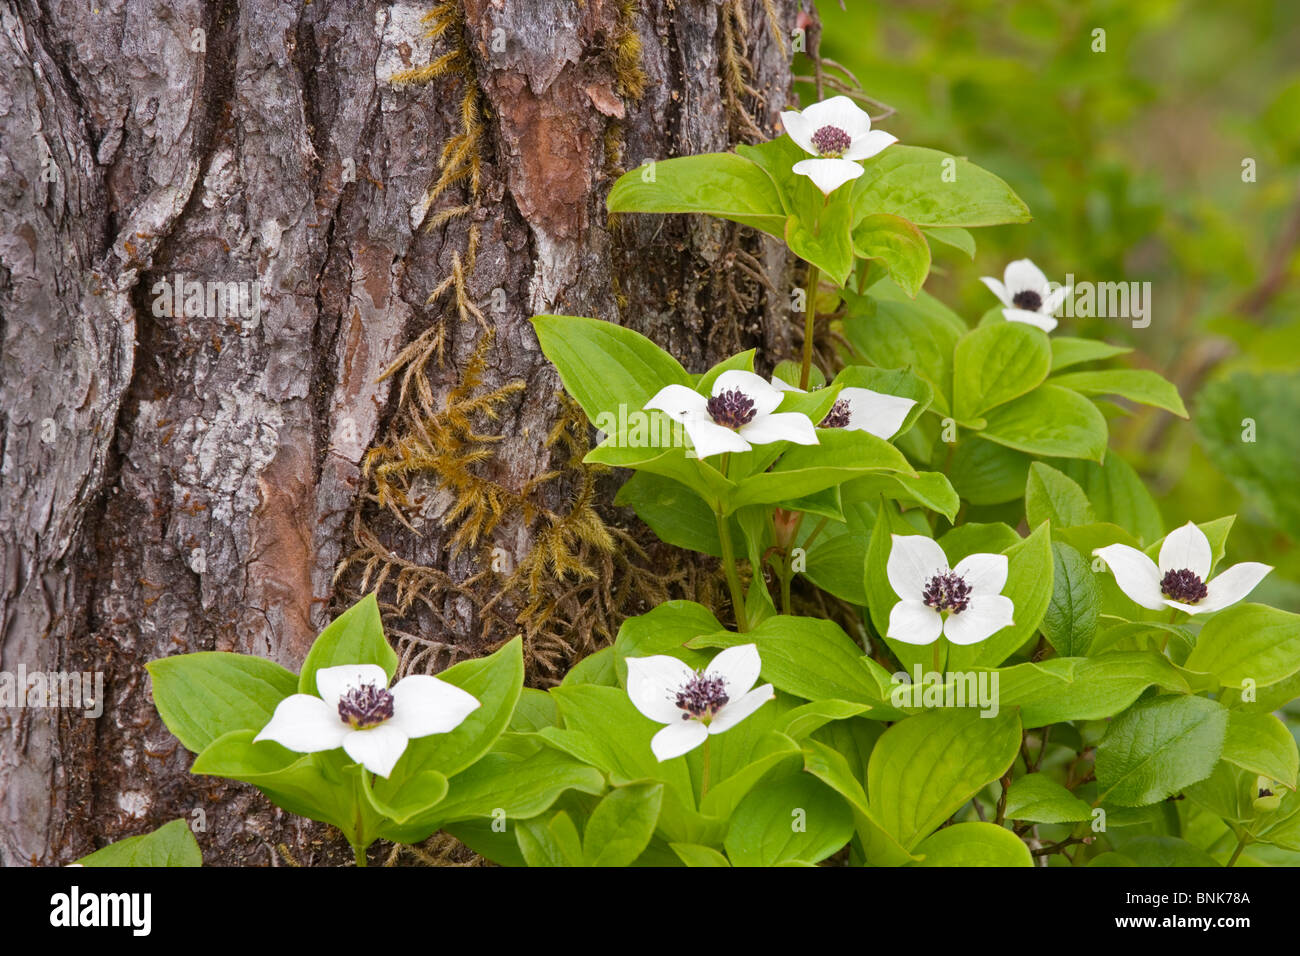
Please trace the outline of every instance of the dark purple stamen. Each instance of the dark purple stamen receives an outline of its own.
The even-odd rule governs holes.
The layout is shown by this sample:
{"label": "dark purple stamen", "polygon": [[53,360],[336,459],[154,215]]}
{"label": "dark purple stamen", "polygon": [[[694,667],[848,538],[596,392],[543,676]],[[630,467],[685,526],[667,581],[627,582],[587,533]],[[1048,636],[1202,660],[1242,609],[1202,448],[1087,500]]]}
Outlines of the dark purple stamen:
{"label": "dark purple stamen", "polygon": [[1270,797],[1274,795],[1272,791],[1266,788],[1259,788],[1259,799],[1262,799]]}
{"label": "dark purple stamen", "polygon": [[379,725],[392,717],[394,713],[394,697],[388,690],[368,684],[349,689],[339,700],[338,711],[341,719],[355,729],[365,729]]}
{"label": "dark purple stamen", "polygon": [[1200,577],[1190,570],[1170,570],[1164,576],[1161,582],[1161,592],[1170,599],[1185,604],[1196,604],[1205,598],[1208,593],[1207,587]]}
{"label": "dark purple stamen", "polygon": [[837,127],[828,125],[820,128],[812,135],[811,141],[820,156],[835,158],[842,156],[844,152],[848,150],[852,143],[851,137],[844,131]]}
{"label": "dark purple stamen", "polygon": [[707,403],[707,411],[716,424],[729,428],[736,429],[752,421],[756,413],[753,400],[738,389],[730,389],[710,398]]}
{"label": "dark purple stamen", "polygon": [[952,572],[944,572],[933,575],[923,590],[922,599],[925,604],[938,611],[946,611],[958,613],[967,609],[971,595],[971,588],[962,577]]}
{"label": "dark purple stamen", "polygon": [[1023,310],[1036,312],[1040,310],[1043,304],[1043,299],[1039,293],[1031,290],[1021,290],[1014,295],[1013,300],[1013,305],[1018,308]]}
{"label": "dark purple stamen", "polygon": [[830,410],[820,423],[818,427],[827,428],[845,428],[849,425],[851,417],[849,401],[842,398],[836,401]]}
{"label": "dark purple stamen", "polygon": [[711,677],[698,672],[686,682],[676,695],[675,703],[683,712],[682,719],[711,719],[729,701],[724,678],[715,676]]}

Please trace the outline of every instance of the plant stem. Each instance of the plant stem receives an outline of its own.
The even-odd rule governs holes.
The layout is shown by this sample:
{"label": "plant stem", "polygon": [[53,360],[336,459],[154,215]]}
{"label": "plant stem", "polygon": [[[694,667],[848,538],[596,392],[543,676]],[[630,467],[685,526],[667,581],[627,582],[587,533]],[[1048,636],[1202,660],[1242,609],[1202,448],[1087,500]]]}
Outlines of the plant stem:
{"label": "plant stem", "polygon": [[358,845],[353,845],[355,862],[357,867],[364,867],[368,866],[366,854],[366,848]]}
{"label": "plant stem", "polygon": [[709,789],[710,777],[710,751],[711,737],[706,737],[703,746],[703,761],[702,778],[700,799],[702,803]]}
{"label": "plant stem", "polygon": [[800,389],[807,390],[809,385],[812,360],[814,333],[816,313],[816,294],[820,276],[820,268],[810,263],[807,284],[807,297],[805,305],[805,324],[800,383]]}
{"label": "plant stem", "polygon": [[791,595],[791,584],[793,573],[789,565],[790,561],[788,557],[786,559],[786,566],[781,575],[781,592],[782,612],[787,615],[791,613],[790,609]]}
{"label": "plant stem", "polygon": [[1244,833],[1239,839],[1237,845],[1229,859],[1226,863],[1224,867],[1233,867],[1239,858],[1248,842],[1247,836]]}
{"label": "plant stem", "polygon": [[728,518],[719,512],[717,516],[718,531],[722,552],[722,561],[731,597],[738,630],[744,632],[748,630],[744,591],[741,584],[735,562],[735,555]]}

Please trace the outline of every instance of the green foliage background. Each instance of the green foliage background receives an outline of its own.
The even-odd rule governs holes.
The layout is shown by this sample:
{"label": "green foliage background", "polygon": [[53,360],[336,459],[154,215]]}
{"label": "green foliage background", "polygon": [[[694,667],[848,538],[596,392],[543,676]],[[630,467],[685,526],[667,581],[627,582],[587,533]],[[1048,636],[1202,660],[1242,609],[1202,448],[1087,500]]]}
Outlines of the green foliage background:
{"label": "green foliage background", "polygon": [[[1136,330],[1127,319],[1063,319],[1056,334],[1100,337],[1138,350],[1129,357],[1176,380],[1192,414],[1190,423],[1151,408],[1113,409],[1110,444],[1136,465],[1159,503],[1167,527],[1238,512],[1227,560],[1260,560],[1278,567],[1251,599],[1300,611],[1300,339],[1300,44],[1300,5],[1288,0],[1144,0],[1140,3],[1068,0],[953,0],[880,4],[821,0],[821,55],[852,69],[868,94],[899,111],[878,125],[910,145],[934,147],[967,157],[1005,179],[1030,206],[1035,223],[979,230],[975,261],[940,245],[927,289],[960,310],[971,325],[996,302],[977,277],[1001,274],[1007,261],[1029,256],[1055,281],[1151,282],[1152,322]],[[1245,418],[1255,420],[1256,443],[1241,441]],[[1254,159],[1256,182],[1243,182],[1242,162]],[[1093,52],[1096,29],[1105,30],[1105,52]],[[817,98],[811,83],[798,89],[805,105]],[[800,56],[796,69],[811,77],[812,62]]]}

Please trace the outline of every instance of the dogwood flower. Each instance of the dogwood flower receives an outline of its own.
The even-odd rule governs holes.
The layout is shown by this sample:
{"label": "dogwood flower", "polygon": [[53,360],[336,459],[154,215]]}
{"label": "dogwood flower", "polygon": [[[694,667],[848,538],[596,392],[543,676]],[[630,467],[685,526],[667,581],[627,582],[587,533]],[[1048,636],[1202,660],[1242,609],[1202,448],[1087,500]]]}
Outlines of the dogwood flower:
{"label": "dogwood flower", "polygon": [[676,384],[665,386],[643,407],[661,411],[683,424],[700,459],[723,452],[741,452],[750,450],[753,445],[784,441],[807,445],[819,444],[813,423],[806,415],[793,412],[775,413],[782,400],[782,392],[754,373],[742,370],[728,370],[719,375],[708,398],[688,387]]}
{"label": "dogwood flower", "polygon": [[702,671],[696,672],[678,658],[662,655],[627,659],[627,692],[632,703],[643,715],[666,726],[652,737],[651,750],[660,762],[685,754],[701,744],[711,735],[719,734],[738,724],[775,695],[771,683],[753,688],[761,670],[761,660],[755,643],[725,649]]}
{"label": "dogwood flower", "polygon": [[781,117],[784,128],[794,142],[815,158],[796,162],[791,170],[796,174],[808,176],[826,196],[842,185],[863,175],[864,170],[858,161],[872,157],[897,141],[897,137],[883,131],[872,131],[870,116],[847,96],[836,96],[809,106],[802,111],[782,111]]}
{"label": "dogwood flower", "polygon": [[1212,552],[1208,539],[1195,523],[1190,522],[1167,535],[1161,546],[1158,563],[1139,550],[1120,543],[1094,549],[1093,554],[1102,558],[1114,576],[1117,585],[1134,602],[1148,609],[1174,608],[1192,615],[1220,610],[1245,598],[1271,570],[1271,566],[1254,562],[1239,563],[1223,571],[1212,580],[1208,580],[1212,562]]}
{"label": "dogwood flower", "polygon": [[981,281],[1006,305],[1002,313],[1007,320],[1033,325],[1050,333],[1058,324],[1055,314],[1070,293],[1072,287],[1060,287],[1053,291],[1044,273],[1030,259],[1020,259],[1007,264],[1002,281],[986,275]]}
{"label": "dogwood flower", "polygon": [[[877,392],[863,387],[843,387],[829,411],[818,424],[818,428],[836,428],[865,431],[884,440],[891,439],[902,425],[910,409],[916,404],[915,400]],[[775,376],[771,380],[775,387],[783,391],[805,392]]]}
{"label": "dogwood flower", "polygon": [[983,641],[1002,628],[1013,624],[1014,605],[1011,599],[1001,594],[1008,575],[1008,560],[1006,555],[979,553],[964,557],[952,570],[939,544],[922,535],[901,536],[894,534],[886,567],[887,579],[900,600],[891,610],[887,632],[888,637],[913,645],[929,645],[943,635],[954,644],[969,645]]}
{"label": "dogwood flower", "polygon": [[349,757],[377,775],[386,779],[412,739],[452,731],[481,703],[465,690],[428,675],[407,675],[389,690],[387,674],[376,664],[357,664],[322,668],[315,673],[319,696],[297,693],[283,699],[254,741],[271,740],[295,752],[311,753],[342,748]]}

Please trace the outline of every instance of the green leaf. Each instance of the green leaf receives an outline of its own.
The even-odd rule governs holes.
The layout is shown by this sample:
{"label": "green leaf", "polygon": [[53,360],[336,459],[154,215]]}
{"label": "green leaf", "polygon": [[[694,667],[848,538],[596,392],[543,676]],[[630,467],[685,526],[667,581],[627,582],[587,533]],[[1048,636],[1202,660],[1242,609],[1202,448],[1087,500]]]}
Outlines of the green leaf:
{"label": "green leaf", "polygon": [[1141,836],[1124,843],[1122,856],[1132,861],[1133,865],[1149,868],[1195,868],[1218,867],[1218,862],[1203,850],[1184,840],[1167,836]]}
{"label": "green leaf", "polygon": [[720,557],[721,553],[715,514],[696,493],[678,481],[645,471],[636,471],[620,489],[615,498],[615,505],[632,507],[641,519],[663,542],[685,549]]}
{"label": "green leaf", "polygon": [[900,217],[886,214],[873,214],[862,218],[852,230],[853,251],[858,257],[880,261],[897,284],[911,296],[915,297],[928,275],[931,263],[930,248],[923,234],[914,224]]}
{"label": "green leaf", "polygon": [[923,232],[928,238],[957,249],[973,260],[976,252],[976,245],[973,235],[965,229],[957,227],[924,228]]}
{"label": "green leaf", "polygon": [[1064,657],[1082,657],[1089,653],[1099,621],[1101,594],[1089,562],[1077,550],[1062,542],[1052,542],[1053,586],[1051,599],[1041,625],[1042,632],[1057,653]]}
{"label": "green leaf", "polygon": [[219,737],[233,730],[248,729],[259,731],[270,721],[278,702],[297,691],[298,677],[276,663],[258,657],[222,652],[201,652],[152,660],[145,665],[151,677],[155,705],[166,726],[190,752],[198,753]]}
{"label": "green leaf", "polygon": [[664,787],[659,783],[638,783],[616,788],[603,798],[592,813],[587,823],[583,839],[583,853],[588,866],[615,867],[628,866],[641,855],[654,833],[660,812]]}
{"label": "green leaf", "polygon": [[1187,670],[1212,674],[1224,685],[1240,689],[1249,680],[1256,687],[1264,687],[1289,677],[1300,670],[1300,615],[1257,604],[1237,604],[1215,614],[1202,628],[1195,647],[1184,664]]}
{"label": "green leaf", "polygon": [[503,821],[510,827],[515,821],[532,818],[550,808],[566,790],[599,795],[605,788],[604,778],[599,771],[558,750],[542,746],[533,739],[508,734],[499,739],[493,750],[464,771],[452,778],[446,797],[404,827],[386,826],[380,833],[386,838],[408,843],[420,842],[436,829],[476,819]]}
{"label": "green leaf", "polygon": [[710,847],[697,844],[679,843],[671,843],[670,848],[687,867],[730,867],[730,863],[722,853]]}
{"label": "green leaf", "polygon": [[992,718],[983,717],[976,711],[964,709],[926,712],[898,722],[882,735],[872,754],[868,769],[869,804],[883,827],[907,849],[913,849],[968,800],[1010,768],[1018,752],[1022,733],[1017,714],[1005,711]]}
{"label": "green leaf", "polygon": [[1049,824],[1073,823],[1091,820],[1092,808],[1059,783],[1042,773],[1030,773],[1013,781],[1007,793],[1005,812],[1006,819]]}
{"label": "green leaf", "polygon": [[1222,759],[1252,773],[1263,775],[1295,789],[1300,763],[1296,740],[1283,722],[1273,714],[1234,710],[1229,712],[1228,728],[1223,748]]}
{"label": "green leaf", "polygon": [[1097,518],[1087,497],[1080,486],[1058,470],[1040,462],[1035,462],[1030,467],[1025,496],[1027,522],[1033,528],[1045,521],[1050,521],[1054,527],[1059,528],[1095,523]]}
{"label": "green leaf", "polygon": [[1027,222],[1031,218],[1028,208],[1003,180],[962,158],[919,147],[894,145],[864,162],[864,174],[853,182],[852,197],[857,220],[876,213],[890,213],[923,227],[971,227]]}
{"label": "green leaf", "polygon": [[202,855],[196,840],[183,818],[170,822],[147,834],[127,838],[102,848],[76,861],[80,865],[86,867],[201,867]]}
{"label": "green leaf", "polygon": [[328,625],[316,639],[309,651],[298,679],[298,693],[318,695],[315,678],[316,671],[323,668],[342,665],[373,664],[380,666],[391,681],[398,664],[398,658],[385,637],[376,597],[373,593],[364,597]]}
{"label": "green leaf", "polygon": [[1023,453],[971,434],[957,443],[949,473],[953,486],[960,496],[974,505],[993,505],[1016,500],[1023,497],[1031,459]]}
{"label": "green leaf", "polygon": [[1087,395],[1107,394],[1118,395],[1131,401],[1167,410],[1183,418],[1189,417],[1176,386],[1154,371],[1133,369],[1114,369],[1110,370],[1074,372],[1055,376],[1050,380],[1054,384]]}
{"label": "green leaf", "polygon": [[1032,867],[1033,861],[1028,847],[1011,831],[995,824],[983,822],[966,822],[952,825],[936,832],[917,846],[916,853],[924,858],[915,866],[926,867]]}
{"label": "green leaf", "polygon": [[825,204],[817,203],[801,206],[797,213],[788,218],[783,236],[791,251],[800,258],[819,267],[825,277],[842,287],[853,269],[854,253],[851,231],[852,210],[846,192],[834,194]]}
{"label": "green leaf", "polygon": [[780,197],[770,178],[756,165],[743,157],[730,153],[714,153],[656,161],[652,165],[630,170],[616,181],[606,202],[610,213],[638,212],[659,213],[705,213],[749,225],[780,237],[787,217]]}
{"label": "green leaf", "polygon": [[876,818],[868,804],[866,793],[843,754],[816,740],[809,740],[804,751],[805,770],[819,779],[842,797],[851,809],[865,859],[870,866],[899,866],[913,861],[917,858],[905,849],[894,836],[885,829]]}
{"label": "green leaf", "polygon": [[1108,434],[1105,420],[1093,403],[1073,391],[1046,382],[1025,396],[991,410],[986,417],[986,428],[980,432],[982,438],[1026,453],[1050,457],[1083,458],[1101,462],[1105,453]]}
{"label": "green leaf", "polygon": [[1228,723],[1228,711],[1215,701],[1193,696],[1165,696],[1137,703],[1111,723],[1097,750],[1095,768],[1102,799],[1119,806],[1137,807],[1158,802],[1209,776],[1220,758]]}
{"label": "green leaf", "polygon": [[271,741],[254,742],[257,731],[245,729],[226,733],[206,747],[196,758],[191,768],[193,774],[218,776],[253,784],[274,803],[289,812],[338,826],[353,843],[365,838],[355,830],[358,813],[353,780],[355,773],[346,775],[339,772],[347,759],[340,751],[321,754],[299,755]]}
{"label": "green leaf", "polygon": [[848,805],[831,789],[812,775],[801,771],[793,775],[770,779],[752,789],[732,814],[724,845],[734,866],[773,866],[791,862],[818,863],[848,843],[854,831],[853,815]]}
{"label": "green leaf", "polygon": [[914,301],[893,283],[883,280],[872,287],[868,298],[846,294],[849,311],[843,322],[844,331],[855,353],[881,369],[909,369],[924,379],[933,388],[935,408],[943,415],[948,411],[952,377],[952,357],[957,341],[967,330],[961,319],[923,290]]}
{"label": "green leaf", "polygon": [[1063,368],[1079,364],[1106,359],[1131,352],[1131,348],[1113,345],[1101,341],[1063,336],[1053,336],[1050,341],[1052,352],[1052,373]]}
{"label": "green leaf", "polygon": [[1055,465],[1082,488],[1101,522],[1108,522],[1130,530],[1143,542],[1148,544],[1164,537],[1164,525],[1158,506],[1145,484],[1129,463],[1112,451],[1107,454],[1103,464],[1079,460],[1058,460]]}
{"label": "green leaf", "polygon": [[1047,334],[1025,323],[1004,322],[969,331],[956,345],[954,360],[954,414],[960,422],[973,422],[989,410],[1029,392],[1046,380],[1050,366],[1051,355]]}
{"label": "green leaf", "polygon": [[784,454],[773,469],[742,480],[727,504],[729,512],[751,504],[784,503],[841,484],[850,479],[876,472],[899,472],[914,476],[914,472],[904,456],[891,444],[864,431],[839,429],[818,429],[819,444],[810,446],[794,445]]}
{"label": "green leaf", "polygon": [[580,837],[570,816],[562,810],[549,818],[539,817],[519,822],[516,826],[515,833],[520,852],[529,867],[576,867],[584,864]]}
{"label": "green leaf", "polygon": [[1294,540],[1300,540],[1300,496],[1295,493],[1295,463],[1300,460],[1300,430],[1294,426],[1300,419],[1300,372],[1268,374],[1237,373],[1224,380],[1209,383],[1198,392],[1195,422],[1201,441],[1212,462],[1231,479],[1234,484],[1266,518],[1266,523],[1284,530]]}
{"label": "green leaf", "polygon": [[613,647],[606,647],[583,658],[571,667],[562,680],[562,685],[593,684],[612,687],[618,686],[619,681],[614,658]]}
{"label": "green leaf", "polygon": [[554,702],[546,692],[533,688],[523,688],[508,729],[515,732],[532,732],[547,726],[558,726],[558,714]]}
{"label": "green leaf", "polygon": [[1149,651],[1111,652],[1089,658],[1053,658],[1037,663],[1026,663],[999,670],[999,699],[1002,707],[1019,709],[1024,727],[1033,728],[1068,720],[1086,720],[1110,717],[1127,707],[1152,684],[1177,693],[1189,693],[1189,687],[1175,666],[1166,658]]}
{"label": "green leaf", "polygon": [[599,419],[603,413],[617,416],[620,405],[639,411],[652,396],[669,383],[692,387],[692,379],[677,361],[640,333],[597,319],[557,315],[537,315],[531,320],[543,352],[556,367],[566,390],[582,407],[594,425],[610,434]]}

